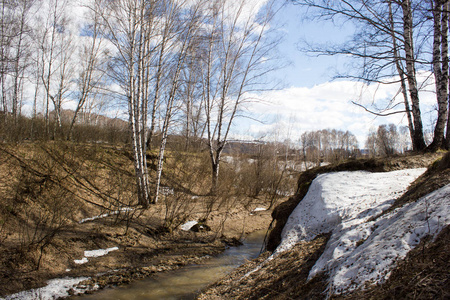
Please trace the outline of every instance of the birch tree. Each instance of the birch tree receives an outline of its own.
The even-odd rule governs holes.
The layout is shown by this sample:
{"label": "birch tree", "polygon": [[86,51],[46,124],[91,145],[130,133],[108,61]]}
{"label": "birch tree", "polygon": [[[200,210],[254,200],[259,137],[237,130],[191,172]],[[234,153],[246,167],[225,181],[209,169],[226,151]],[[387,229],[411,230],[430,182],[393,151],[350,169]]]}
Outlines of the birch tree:
{"label": "birch tree", "polygon": [[429,3],[433,21],[433,51],[432,66],[435,79],[436,95],[438,108],[438,112],[434,134],[433,142],[430,144],[429,149],[436,150],[445,146],[450,146],[450,141],[448,141],[449,135],[447,127],[447,140],[448,145],[444,145],[444,132],[447,125],[448,113],[448,97],[449,75],[448,41],[449,20],[448,16],[449,12],[449,2],[444,0],[430,0]]}
{"label": "birch tree", "polygon": [[270,28],[269,24],[273,16],[273,2],[268,2],[265,11],[256,18],[257,12],[250,6],[250,2],[243,0],[236,1],[216,0],[210,2],[208,8],[210,12],[209,28],[206,34],[205,43],[206,52],[202,66],[203,70],[202,83],[205,108],[207,143],[210,156],[212,172],[211,193],[215,193],[218,185],[221,156],[228,139],[232,125],[240,110],[249,99],[249,92],[255,89],[270,68],[268,64],[265,65],[266,59],[271,57],[270,52],[274,49],[275,45],[269,42],[266,36]]}
{"label": "birch tree", "polygon": [[[328,20],[334,20],[339,19],[354,22],[357,29],[352,40],[343,45],[325,46],[309,45],[305,48],[312,53],[331,55],[351,55],[358,63],[360,74],[347,73],[339,76],[358,80],[369,83],[386,84],[400,83],[399,94],[403,96],[404,110],[392,110],[398,105],[393,98],[380,113],[366,110],[379,116],[385,116],[399,113],[407,115],[414,150],[419,151],[424,150],[426,146],[423,133],[422,114],[420,110],[419,91],[417,80],[417,62],[422,65],[426,63],[423,53],[415,51],[416,41],[413,39],[419,35],[414,33],[414,28],[418,28],[417,23],[413,23],[415,10],[410,0],[368,1],[353,0],[337,1],[321,1],[297,0],[293,2],[318,10],[316,16]],[[420,19],[419,24],[427,20]]]}
{"label": "birch tree", "polygon": [[155,1],[113,0],[115,1],[96,1],[94,11],[100,15],[105,28],[104,36],[108,37],[109,42],[113,44],[114,50],[109,69],[109,74],[113,80],[119,84],[123,92],[123,96],[127,103],[134,165],[137,187],[138,202],[145,208],[149,205],[151,199],[146,156],[146,138],[148,103],[148,95],[150,60],[153,49],[150,41],[156,39],[154,24],[157,6],[159,8],[163,7],[163,2],[159,7]]}
{"label": "birch tree", "polygon": [[90,22],[84,30],[86,30],[85,35],[88,35],[88,38],[84,39],[78,47],[78,54],[79,66],[78,75],[76,79],[76,83],[75,96],[76,106],[69,128],[66,139],[71,140],[74,126],[80,112],[85,106],[89,97],[94,98],[95,95],[94,90],[101,84],[103,79],[105,76],[105,70],[101,69],[101,65],[104,65],[105,61],[105,49],[103,40],[101,37],[100,17],[97,11],[95,10],[90,12]]}
{"label": "birch tree", "polygon": [[[157,172],[155,192],[153,200],[154,203],[158,202],[161,181],[164,161],[165,150],[170,126],[174,113],[174,111],[180,106],[175,103],[180,94],[180,86],[183,82],[180,80],[182,71],[186,68],[188,54],[192,52],[192,48],[196,45],[192,42],[198,31],[202,22],[202,17],[201,8],[205,2],[199,1],[193,3],[176,1],[168,1],[168,9],[165,18],[164,32],[170,32],[170,41],[161,41],[170,50],[162,55],[170,55],[169,64],[165,70],[168,75],[166,78],[166,85],[164,94],[165,104],[164,118],[161,131],[161,138],[158,157]],[[158,80],[155,87],[155,92],[157,87],[160,88]],[[185,5],[189,3],[189,6]]]}

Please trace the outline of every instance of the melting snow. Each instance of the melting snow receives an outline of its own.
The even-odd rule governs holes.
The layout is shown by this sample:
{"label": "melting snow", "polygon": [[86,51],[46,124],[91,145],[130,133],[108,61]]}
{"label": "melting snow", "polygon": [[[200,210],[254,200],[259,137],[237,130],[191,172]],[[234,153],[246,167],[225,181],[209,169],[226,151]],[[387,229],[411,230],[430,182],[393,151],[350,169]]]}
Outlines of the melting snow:
{"label": "melting snow", "polygon": [[402,258],[419,243],[421,238],[428,234],[436,234],[445,226],[450,223],[450,185],[434,192],[414,203],[408,204],[372,222],[372,217],[376,217],[389,207],[406,189],[410,183],[423,173],[426,169],[411,169],[384,173],[352,172],[331,173],[319,175],[312,183],[307,194],[292,213],[282,233],[282,242],[272,257],[289,249],[301,240],[313,240],[318,234],[331,232],[332,234],[324,252],[310,272],[309,277],[325,271],[330,276],[329,287],[331,293],[338,294],[363,287],[365,283],[379,283],[387,279],[397,260]]}
{"label": "melting snow", "polygon": [[4,300],[23,299],[39,299],[46,300],[62,298],[70,296],[69,292],[72,288],[73,294],[78,294],[86,292],[86,288],[76,287],[79,283],[90,278],[84,277],[77,278],[70,278],[54,279],[47,281],[47,286],[41,288],[24,291],[8,296]]}
{"label": "melting snow", "polygon": [[78,260],[74,260],[75,264],[84,264],[88,262],[88,259],[85,257],[81,258],[83,259]]}
{"label": "melting snow", "polygon": [[79,225],[80,224],[90,221],[107,217],[111,215],[116,215],[120,213],[121,212],[125,212],[132,211],[135,209],[130,207],[129,207],[125,207],[115,211],[111,211],[113,212],[103,214],[96,216],[83,219],[79,221]]}
{"label": "melting snow", "polygon": [[185,231],[189,231],[191,228],[197,224],[199,223],[196,221],[190,221],[186,222],[187,223],[181,225],[180,228]]}
{"label": "melting snow", "polygon": [[255,208],[252,212],[266,211],[267,209],[266,208],[258,207],[259,208]]}
{"label": "melting snow", "polygon": [[77,264],[84,264],[88,262],[87,256],[88,257],[98,257],[106,255],[110,252],[115,251],[119,249],[118,247],[110,247],[112,248],[102,249],[92,250],[88,250],[84,251],[84,256],[82,259],[73,261]]}
{"label": "melting snow", "polygon": [[118,247],[110,247],[112,248],[94,250],[90,250],[84,251],[84,256],[87,257],[98,257],[103,256],[109,253],[110,252],[115,251],[119,249]]}

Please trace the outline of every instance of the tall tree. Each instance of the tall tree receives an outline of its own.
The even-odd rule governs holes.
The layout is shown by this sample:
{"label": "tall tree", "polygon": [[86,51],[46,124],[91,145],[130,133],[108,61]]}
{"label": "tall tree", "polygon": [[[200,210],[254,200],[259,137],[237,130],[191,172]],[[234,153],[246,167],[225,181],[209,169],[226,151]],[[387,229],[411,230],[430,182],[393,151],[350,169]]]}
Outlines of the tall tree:
{"label": "tall tree", "polygon": [[269,1],[264,12],[260,13],[257,18],[257,12],[249,1],[243,0],[235,1],[221,0],[209,1],[209,27],[205,40],[206,53],[202,64],[203,70],[202,83],[205,106],[207,143],[209,151],[212,169],[212,183],[211,192],[215,193],[218,185],[221,156],[228,139],[231,127],[240,110],[249,97],[248,93],[254,89],[268,70],[269,64],[264,65],[275,45],[267,40],[267,34],[270,28],[269,24],[273,16],[274,3]]}
{"label": "tall tree", "polygon": [[89,22],[83,30],[83,35],[89,36],[78,45],[78,53],[77,57],[79,61],[79,66],[78,73],[75,80],[76,82],[75,95],[76,106],[69,128],[66,138],[70,141],[72,139],[73,129],[74,126],[79,114],[85,106],[89,97],[93,97],[95,88],[99,87],[104,77],[105,70],[99,68],[105,63],[104,42],[101,37],[100,17],[96,10],[90,11],[89,18]]}
{"label": "tall tree", "polygon": [[198,31],[202,22],[201,9],[205,1],[188,2],[178,1],[170,1],[165,17],[165,30],[171,33],[172,40],[171,42],[172,46],[166,48],[171,50],[167,54],[171,55],[170,63],[165,71],[168,75],[166,79],[167,84],[166,91],[164,94],[165,104],[164,118],[161,130],[161,137],[158,158],[156,184],[155,193],[153,199],[154,203],[158,202],[161,181],[163,168],[165,151],[170,125],[174,114],[174,110],[179,107],[175,103],[180,94],[180,87],[183,83],[180,79],[182,71],[186,68],[188,55],[192,50],[195,45],[193,42],[194,38]]}
{"label": "tall tree", "polygon": [[137,186],[138,203],[144,207],[148,207],[151,199],[146,154],[146,141],[148,98],[148,70],[150,62],[150,54],[152,50],[150,42],[155,36],[153,25],[156,8],[156,2],[150,2],[142,0],[115,0],[113,1],[96,1],[94,11],[100,15],[106,31],[104,34],[114,46],[115,51],[110,64],[110,75],[122,88],[123,96],[127,102],[133,157]]}
{"label": "tall tree", "polygon": [[448,32],[449,28],[448,23],[449,19],[448,18],[448,1],[444,0],[429,0],[433,18],[433,63],[433,70],[435,77],[436,95],[438,107],[438,112],[436,124],[434,132],[434,137],[429,149],[436,150],[444,146],[444,131],[447,124],[448,112],[448,96],[449,74],[448,41]]}
{"label": "tall tree", "polygon": [[350,55],[359,62],[359,74],[348,73],[338,76],[359,80],[370,83],[389,84],[400,82],[400,89],[403,99],[405,109],[400,111],[389,111],[396,107],[395,98],[391,100],[381,112],[373,112],[380,116],[389,115],[397,113],[406,113],[408,117],[412,142],[415,150],[420,151],[425,149],[426,145],[424,141],[422,119],[420,107],[416,65],[419,57],[415,51],[414,30],[414,10],[410,0],[391,0],[387,1],[381,0],[374,0],[364,1],[358,0],[330,1],[294,0],[294,2],[317,10],[316,17],[328,19],[339,19],[354,22],[356,30],[353,39],[343,45],[324,46],[308,45],[306,50],[315,53],[330,55]]}

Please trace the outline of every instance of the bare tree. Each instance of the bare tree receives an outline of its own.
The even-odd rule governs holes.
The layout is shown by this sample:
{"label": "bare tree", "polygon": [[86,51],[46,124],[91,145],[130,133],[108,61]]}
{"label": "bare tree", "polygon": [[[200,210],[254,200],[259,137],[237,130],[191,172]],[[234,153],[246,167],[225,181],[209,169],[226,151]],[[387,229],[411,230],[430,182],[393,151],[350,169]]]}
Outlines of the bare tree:
{"label": "bare tree", "polygon": [[436,95],[438,107],[438,112],[434,134],[433,142],[430,144],[429,149],[436,150],[444,146],[444,131],[447,124],[448,112],[448,96],[449,74],[448,41],[448,32],[449,28],[448,23],[449,19],[448,16],[449,2],[442,0],[430,0],[430,11],[432,11],[433,27],[433,70],[435,77]]}
{"label": "bare tree", "polygon": [[[425,54],[421,52],[415,52],[414,28],[420,28],[413,23],[414,13],[413,5],[410,0],[400,1],[393,0],[387,1],[372,0],[368,1],[353,0],[337,1],[328,1],[294,0],[295,3],[307,6],[318,11],[316,16],[330,20],[340,19],[355,22],[357,28],[353,39],[344,45],[332,46],[322,46],[308,45],[306,50],[316,54],[337,55],[350,55],[358,61],[360,73],[355,75],[351,73],[337,76],[359,80],[370,83],[387,84],[397,83],[399,75],[401,85],[400,89],[403,99],[405,110],[393,110],[398,106],[394,98],[382,109],[377,112],[372,112],[377,115],[382,116],[400,113],[406,113],[408,117],[412,141],[414,146],[414,150],[420,151],[425,149],[426,145],[424,141],[422,119],[419,103],[419,92],[416,67],[417,62],[426,63],[425,59],[418,58],[418,53]],[[418,20],[422,23],[426,20]]]}
{"label": "bare tree", "polygon": [[153,25],[157,5],[147,5],[147,1],[141,0],[137,1],[129,0],[117,0],[113,1],[97,1],[93,10],[100,15],[105,28],[105,35],[114,46],[115,50],[111,59],[109,71],[111,78],[117,82],[121,87],[128,106],[129,123],[131,136],[133,158],[137,185],[138,203],[146,208],[151,200],[146,155],[146,141],[148,98],[148,73],[150,65],[150,55],[152,51],[151,42],[155,37]]}
{"label": "bare tree", "polygon": [[192,50],[195,45],[192,42],[200,27],[202,21],[201,12],[201,8],[203,5],[203,1],[198,1],[194,3],[186,10],[186,2],[170,1],[170,5],[165,20],[166,20],[165,27],[169,27],[168,31],[172,33],[169,35],[178,37],[172,41],[173,47],[169,48],[176,48],[176,51],[171,50],[172,56],[172,63],[165,72],[169,73],[167,80],[167,87],[165,106],[164,119],[162,128],[158,159],[157,170],[156,187],[153,202],[158,202],[159,193],[163,169],[165,150],[171,121],[175,110],[178,106],[175,103],[179,95],[180,85],[180,75],[185,67],[188,55]]}
{"label": "bare tree", "polygon": [[62,103],[70,89],[71,79],[73,74],[72,57],[74,50],[74,45],[70,30],[68,29],[69,19],[66,12],[68,4],[68,0],[52,0],[47,3],[46,18],[37,33],[41,57],[41,68],[40,78],[45,91],[45,95],[44,99],[46,132],[50,137],[50,128],[49,124],[50,118],[50,104],[53,104],[54,112],[54,122],[53,139],[57,134],[61,134],[61,121]]}
{"label": "bare tree", "polygon": [[88,35],[90,37],[86,41],[79,46],[78,58],[80,67],[76,81],[77,85],[76,92],[75,91],[77,105],[70,123],[67,135],[67,140],[72,140],[73,128],[80,112],[84,108],[89,97],[95,96],[94,89],[100,85],[104,76],[104,70],[100,69],[100,65],[104,64],[105,51],[101,37],[100,18],[96,9],[95,11],[90,11],[91,16],[89,21],[91,22],[85,30],[84,34]]}
{"label": "bare tree", "polygon": [[259,82],[268,70],[263,66],[275,45],[267,42],[266,35],[269,29],[269,23],[273,16],[273,2],[268,3],[265,12],[261,14],[260,18],[256,18],[257,11],[252,10],[248,1],[244,0],[235,1],[215,0],[208,3],[209,14],[211,18],[210,25],[205,37],[205,47],[207,52],[202,63],[203,69],[203,94],[205,105],[207,143],[210,155],[212,170],[212,183],[211,192],[215,194],[218,183],[221,155],[227,142],[231,127],[241,108],[249,98],[248,94]]}

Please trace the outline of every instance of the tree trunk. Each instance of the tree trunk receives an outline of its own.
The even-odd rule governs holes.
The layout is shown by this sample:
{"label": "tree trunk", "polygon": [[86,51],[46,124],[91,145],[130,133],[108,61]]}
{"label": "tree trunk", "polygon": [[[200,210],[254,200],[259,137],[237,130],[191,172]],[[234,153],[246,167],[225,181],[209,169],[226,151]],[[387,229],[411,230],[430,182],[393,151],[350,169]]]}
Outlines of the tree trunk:
{"label": "tree trunk", "polygon": [[400,55],[398,50],[397,37],[395,36],[395,32],[393,16],[392,11],[392,4],[389,0],[389,17],[391,29],[391,33],[393,45],[393,53],[397,71],[400,77],[401,89],[404,101],[405,109],[407,117],[410,136],[412,144],[415,135],[414,130],[413,118],[412,117],[411,110],[409,102],[406,81],[405,76],[401,62]]}
{"label": "tree trunk", "polygon": [[428,148],[432,151],[435,151],[444,146],[444,132],[447,121],[448,97],[448,40],[447,36],[448,28],[448,15],[443,10],[444,8],[443,1],[437,0],[431,1],[434,23],[433,59],[433,67],[435,78],[436,93],[438,108],[438,116],[435,127],[433,141]]}
{"label": "tree trunk", "polygon": [[403,0],[401,5],[403,14],[403,28],[404,44],[406,59],[406,77],[408,82],[411,101],[412,103],[412,111],[414,128],[413,147],[413,151],[423,151],[426,147],[423,132],[423,128],[419,103],[419,98],[417,85],[415,64],[413,40],[412,10],[410,0]]}

